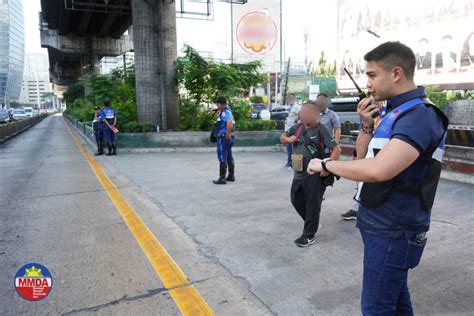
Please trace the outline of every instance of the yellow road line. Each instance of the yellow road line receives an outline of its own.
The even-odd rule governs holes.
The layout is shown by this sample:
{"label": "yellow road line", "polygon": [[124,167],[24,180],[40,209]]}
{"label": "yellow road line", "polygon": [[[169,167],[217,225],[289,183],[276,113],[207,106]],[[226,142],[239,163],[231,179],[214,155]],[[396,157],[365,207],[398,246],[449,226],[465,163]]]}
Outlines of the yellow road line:
{"label": "yellow road line", "polygon": [[64,122],[67,129],[98,179],[123,218],[125,222],[164,285],[169,291],[179,309],[183,315],[214,315],[213,312],[197,291],[190,283],[188,279],[161,244],[149,229],[137,213],[122,196],[114,184],[108,177],[98,163],[92,156],[82,145],[77,137],[65,122]]}

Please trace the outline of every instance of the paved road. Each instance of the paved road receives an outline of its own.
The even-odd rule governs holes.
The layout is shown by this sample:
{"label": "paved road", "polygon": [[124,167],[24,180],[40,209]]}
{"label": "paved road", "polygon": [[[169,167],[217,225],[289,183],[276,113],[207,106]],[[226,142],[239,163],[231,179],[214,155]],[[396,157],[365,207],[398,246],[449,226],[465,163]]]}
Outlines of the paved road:
{"label": "paved road", "polygon": [[[240,279],[273,313],[281,315],[358,315],[362,267],[362,245],[359,234],[353,222],[340,221],[340,213],[349,209],[353,193],[353,182],[340,180],[333,189],[328,190],[323,206],[321,228],[316,245],[306,249],[297,248],[292,242],[302,230],[302,223],[288,200],[292,173],[281,167],[285,160],[285,153],[236,153],[237,183],[216,187],[210,180],[217,177],[218,169],[215,154],[201,153],[155,153],[151,154],[125,154],[103,160],[113,171],[127,178],[156,203],[162,205],[164,212],[198,243],[201,249],[208,256],[219,262],[236,277]],[[411,272],[410,282],[416,315],[472,315],[474,311],[474,195],[474,186],[442,180],[439,188],[428,245],[420,267]]]}
{"label": "paved road", "polygon": [[[0,315],[16,315],[26,313],[45,315],[69,314],[158,315],[178,315],[179,311],[118,212],[95,176],[65,127],[63,117],[55,116],[46,119],[26,132],[0,146]],[[236,281],[219,265],[199,254],[195,244],[181,232],[157,207],[140,195],[132,185],[115,178],[114,182],[147,224],[152,233],[164,235],[163,244],[171,249],[171,255],[177,254],[177,262],[217,314],[224,309],[234,314],[265,314],[266,308],[248,291]],[[18,296],[13,286],[13,279],[16,272],[22,265],[29,262],[37,262],[46,266],[53,275],[53,290],[46,299],[36,302],[28,302]],[[166,238],[175,238],[180,241],[169,242]]]}
{"label": "paved road", "polygon": [[[342,222],[338,215],[349,207],[354,187],[350,181],[341,181],[327,193],[322,216],[322,227],[315,246],[305,249],[297,248],[291,241],[297,237],[302,224],[288,201],[291,173],[281,167],[285,158],[283,153],[237,153],[237,183],[216,187],[210,181],[218,172],[214,154],[194,153],[121,154],[117,156],[96,158],[104,170],[173,258],[217,315],[359,315],[359,297],[361,278],[361,241],[353,222]],[[173,301],[65,128],[61,116],[49,118],[7,143],[0,146],[0,214],[2,219],[0,233],[0,315],[34,312],[40,314],[147,314],[171,315],[179,313]],[[421,266],[411,273],[410,282],[415,309],[418,315],[471,315],[474,309],[474,238],[472,228],[474,224],[474,186],[442,180],[436,203],[428,245]],[[47,265],[55,280],[53,292],[44,301],[29,303],[17,296],[12,285],[13,277],[19,267],[30,260]]]}

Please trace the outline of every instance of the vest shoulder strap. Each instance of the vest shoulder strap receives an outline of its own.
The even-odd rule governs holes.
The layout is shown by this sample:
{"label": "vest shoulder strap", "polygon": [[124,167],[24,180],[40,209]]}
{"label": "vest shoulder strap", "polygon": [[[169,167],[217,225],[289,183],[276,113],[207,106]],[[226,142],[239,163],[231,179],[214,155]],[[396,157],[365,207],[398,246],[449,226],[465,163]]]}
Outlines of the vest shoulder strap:
{"label": "vest shoulder strap", "polygon": [[449,120],[448,118],[443,111],[442,111],[437,107],[435,105],[428,97],[424,98],[423,99],[423,103],[427,106],[431,107],[435,112],[442,120],[444,129],[444,131],[441,137],[436,143],[435,145],[428,150],[423,153],[418,159],[419,160],[423,162],[427,162],[431,161],[433,155],[436,150],[439,146],[444,140],[446,135],[449,124]]}

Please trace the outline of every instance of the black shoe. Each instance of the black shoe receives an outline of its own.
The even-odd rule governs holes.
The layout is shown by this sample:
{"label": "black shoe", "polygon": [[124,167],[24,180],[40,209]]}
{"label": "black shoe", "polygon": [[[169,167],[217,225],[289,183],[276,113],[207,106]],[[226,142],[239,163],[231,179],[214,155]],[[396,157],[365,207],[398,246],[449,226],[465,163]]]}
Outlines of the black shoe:
{"label": "black shoe", "polygon": [[213,180],[213,183],[216,184],[226,184],[226,179],[224,178],[220,178],[216,180]]}
{"label": "black shoe", "polygon": [[116,155],[116,145],[114,144],[112,144],[112,155]]}
{"label": "black shoe", "polygon": [[356,220],[357,218],[357,212],[351,209],[347,212],[343,214],[341,214],[341,217],[345,220]]}
{"label": "black shoe", "polygon": [[302,237],[300,237],[294,241],[297,246],[302,247],[307,247],[315,243],[315,241],[314,237],[310,238],[301,236]]}
{"label": "black shoe", "polygon": [[223,162],[220,163],[220,168],[219,177],[217,180],[213,180],[213,183],[216,184],[226,184],[226,179],[227,167],[227,163]]}
{"label": "black shoe", "polygon": [[93,154],[96,156],[104,155],[103,154],[103,152],[97,152]]}
{"label": "black shoe", "polygon": [[235,173],[235,165],[233,161],[229,162],[228,163],[228,167],[229,173],[226,179],[227,181],[234,182],[235,180],[234,171]]}
{"label": "black shoe", "polygon": [[108,156],[112,155],[112,146],[108,144],[107,143],[107,147],[108,151],[106,155]]}

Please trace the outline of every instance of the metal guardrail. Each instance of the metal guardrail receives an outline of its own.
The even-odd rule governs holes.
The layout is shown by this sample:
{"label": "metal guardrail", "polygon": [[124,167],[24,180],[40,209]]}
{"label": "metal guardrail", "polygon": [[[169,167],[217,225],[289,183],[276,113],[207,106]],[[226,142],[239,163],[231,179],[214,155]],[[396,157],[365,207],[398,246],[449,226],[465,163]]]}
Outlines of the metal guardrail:
{"label": "metal guardrail", "polygon": [[41,115],[22,120],[0,125],[0,143],[2,143],[22,132],[27,129],[36,124],[48,116],[47,114]]}
{"label": "metal guardrail", "polygon": [[450,125],[447,133],[446,144],[450,145],[459,146],[470,147],[474,147],[474,127],[470,126],[466,126]]}

